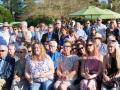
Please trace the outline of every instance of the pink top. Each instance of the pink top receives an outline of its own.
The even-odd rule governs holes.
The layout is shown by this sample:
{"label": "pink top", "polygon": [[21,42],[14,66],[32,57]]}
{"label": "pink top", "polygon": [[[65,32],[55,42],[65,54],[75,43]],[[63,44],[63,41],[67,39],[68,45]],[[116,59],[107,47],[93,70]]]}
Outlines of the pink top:
{"label": "pink top", "polygon": [[98,72],[100,63],[100,61],[95,58],[90,58],[86,60],[85,61],[85,66],[84,64],[85,68],[85,72],[88,68],[89,73],[92,74]]}

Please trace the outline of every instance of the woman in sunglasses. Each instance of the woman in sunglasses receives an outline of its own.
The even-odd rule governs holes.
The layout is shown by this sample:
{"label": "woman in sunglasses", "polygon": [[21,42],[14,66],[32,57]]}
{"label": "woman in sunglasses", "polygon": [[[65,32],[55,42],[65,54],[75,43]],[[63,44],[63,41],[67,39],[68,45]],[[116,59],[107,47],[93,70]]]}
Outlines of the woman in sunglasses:
{"label": "woman in sunglasses", "polygon": [[101,90],[120,90],[119,86],[120,80],[120,49],[117,43],[115,42],[110,41],[108,44],[108,53],[104,56],[103,67],[103,81]]}
{"label": "woman in sunglasses", "polygon": [[71,42],[69,41],[65,41],[64,45],[63,46],[63,54],[58,58],[57,63],[58,64],[57,71],[58,79],[55,83],[54,86],[55,90],[59,90],[57,89],[62,90],[67,90],[69,88],[72,90],[76,90],[74,86],[73,85],[74,80],[76,79],[78,66],[78,62],[77,59],[78,61],[78,56],[76,55],[71,54],[72,46]]}
{"label": "woman in sunglasses", "polygon": [[11,88],[11,90],[28,90],[28,87],[29,85],[26,78],[25,77],[25,72],[24,74],[25,70],[25,66],[26,60],[25,62],[25,57],[27,54],[27,48],[24,46],[20,46],[18,52],[18,59],[19,57],[18,61],[16,61],[15,65],[14,76]]}
{"label": "woman in sunglasses", "polygon": [[98,90],[97,87],[97,80],[98,76],[100,76],[102,70],[101,66],[103,65],[101,63],[103,58],[102,58],[101,54],[100,56],[99,54],[93,40],[92,39],[88,39],[86,43],[86,48],[87,54],[86,59],[85,57],[83,61],[82,59],[81,68],[81,75],[83,78],[80,82],[80,90]]}

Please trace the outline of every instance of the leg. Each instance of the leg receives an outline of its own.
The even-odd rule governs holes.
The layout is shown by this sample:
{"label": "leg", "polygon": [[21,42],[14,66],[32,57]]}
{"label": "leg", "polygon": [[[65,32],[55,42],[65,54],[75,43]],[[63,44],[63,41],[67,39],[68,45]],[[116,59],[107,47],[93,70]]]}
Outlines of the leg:
{"label": "leg", "polygon": [[97,88],[96,80],[94,79],[90,80],[89,80],[88,84],[88,88],[91,90],[96,90]]}
{"label": "leg", "polygon": [[57,90],[60,85],[62,81],[58,80],[57,80],[54,85],[54,89]]}
{"label": "leg", "polygon": [[109,90],[103,85],[101,85],[101,90]]}
{"label": "leg", "polygon": [[87,88],[88,80],[84,79],[82,81],[81,79],[80,86],[80,90],[87,90]]}
{"label": "leg", "polygon": [[41,86],[43,90],[51,90],[52,88],[52,86],[53,80],[48,80],[46,81],[41,84],[43,86]]}
{"label": "leg", "polygon": [[67,90],[68,88],[71,84],[69,81],[63,81],[65,82],[61,83],[60,88],[60,90]]}
{"label": "leg", "polygon": [[41,84],[42,83],[39,83],[33,82],[30,87],[30,90],[40,90]]}
{"label": "leg", "polygon": [[0,79],[0,90],[2,90],[3,87],[6,82],[4,79]]}

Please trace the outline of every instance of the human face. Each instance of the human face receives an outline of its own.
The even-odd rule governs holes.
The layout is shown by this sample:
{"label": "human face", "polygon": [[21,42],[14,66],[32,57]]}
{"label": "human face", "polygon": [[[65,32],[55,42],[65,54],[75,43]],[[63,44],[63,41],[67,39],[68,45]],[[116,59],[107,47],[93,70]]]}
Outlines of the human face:
{"label": "human face", "polygon": [[7,54],[8,52],[8,48],[6,47],[2,47],[4,46],[0,45],[0,58],[4,58]]}
{"label": "human face", "polygon": [[15,54],[15,47],[13,46],[8,46],[8,54],[11,54],[9,55],[14,56]]}
{"label": "human face", "polygon": [[37,55],[41,54],[40,53],[40,48],[38,44],[35,44],[34,47],[34,53]]}
{"label": "human face", "polygon": [[70,53],[71,49],[71,44],[68,42],[64,43],[64,47],[63,45],[64,51],[66,53]]}
{"label": "human face", "polygon": [[20,49],[19,52],[19,58],[24,58],[26,54],[25,50],[24,49]]}
{"label": "human face", "polygon": [[49,25],[48,28],[48,32],[53,32],[53,25]]}
{"label": "human face", "polygon": [[58,47],[53,44],[49,44],[49,48],[52,53],[55,53],[57,49],[57,48]]}
{"label": "human face", "polygon": [[32,55],[32,48],[30,46],[28,49],[28,54],[31,55]]}
{"label": "human face", "polygon": [[85,47],[83,45],[79,45],[78,48],[79,52],[83,54],[85,54]]}
{"label": "human face", "polygon": [[109,36],[107,40],[107,44],[109,42],[117,42],[116,38],[113,36]]}
{"label": "human face", "polygon": [[89,52],[93,52],[94,48],[93,43],[92,42],[88,42],[87,45],[87,49]]}
{"label": "human face", "polygon": [[114,44],[110,44],[109,46],[108,44],[108,52],[111,53],[111,54],[115,52],[115,48]]}
{"label": "human face", "polygon": [[66,35],[67,33],[68,32],[64,29],[62,29],[62,34]]}

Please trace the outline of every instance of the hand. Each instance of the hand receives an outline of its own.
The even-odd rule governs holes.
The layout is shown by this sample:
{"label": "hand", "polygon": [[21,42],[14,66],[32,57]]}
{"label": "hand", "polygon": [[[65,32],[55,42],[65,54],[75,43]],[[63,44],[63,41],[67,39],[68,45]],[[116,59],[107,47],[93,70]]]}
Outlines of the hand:
{"label": "hand", "polygon": [[19,79],[21,78],[16,75],[14,75],[14,79],[17,80],[21,80]]}
{"label": "hand", "polygon": [[103,81],[105,81],[106,82],[111,80],[109,76],[105,75],[103,79]]}
{"label": "hand", "polygon": [[65,75],[61,75],[60,79],[64,81],[67,79]]}

